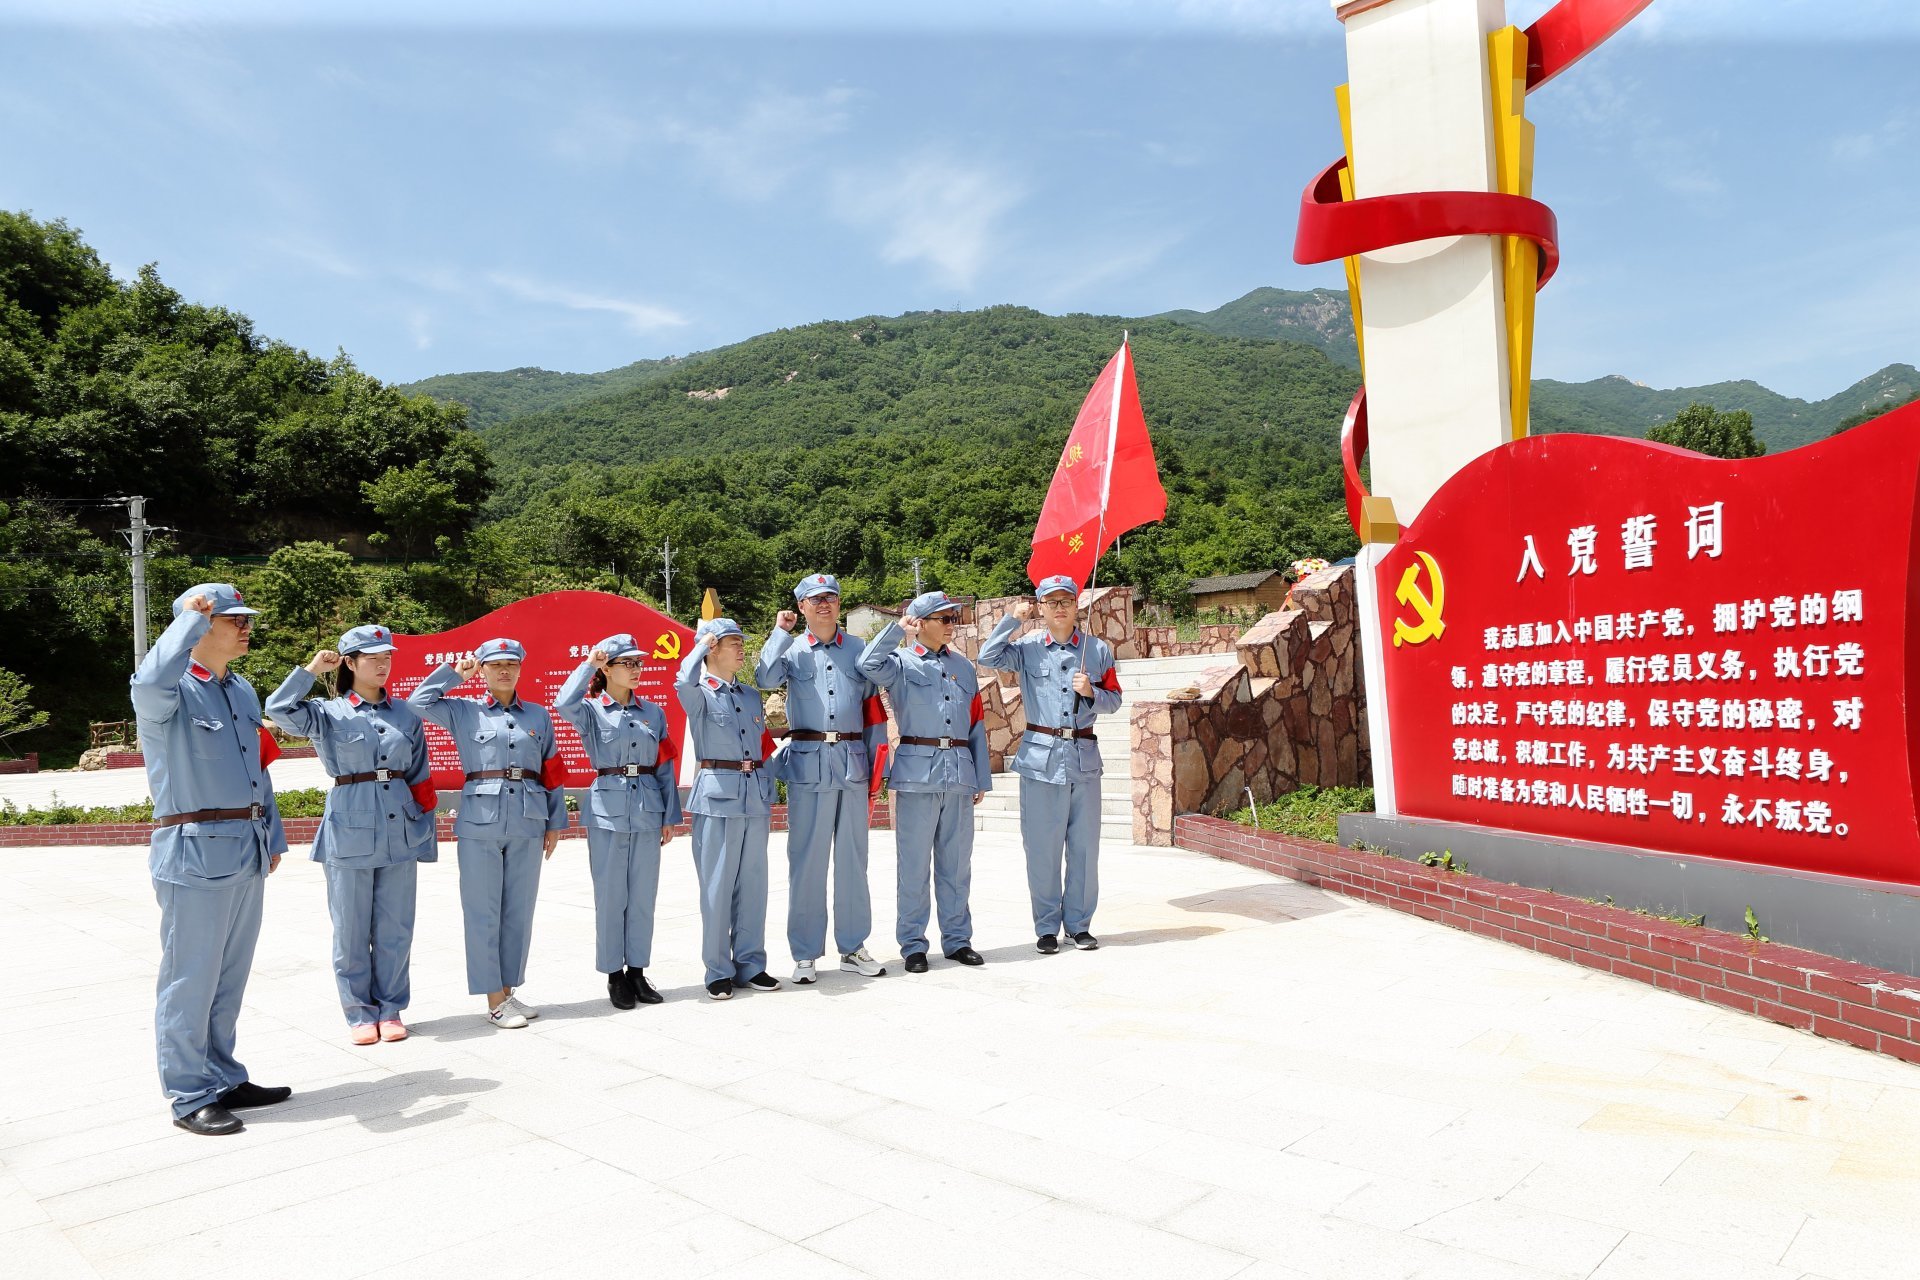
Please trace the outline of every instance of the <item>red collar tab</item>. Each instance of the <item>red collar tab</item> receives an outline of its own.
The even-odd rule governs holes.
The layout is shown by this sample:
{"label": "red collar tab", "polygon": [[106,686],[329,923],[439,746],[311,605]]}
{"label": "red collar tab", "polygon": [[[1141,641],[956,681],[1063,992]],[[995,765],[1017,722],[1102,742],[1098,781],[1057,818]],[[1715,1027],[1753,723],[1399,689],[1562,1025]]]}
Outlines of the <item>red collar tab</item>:
{"label": "red collar tab", "polygon": [[203,682],[210,682],[214,678],[211,672],[196,660],[192,660],[189,665],[188,672],[195,678]]}
{"label": "red collar tab", "polygon": [[350,706],[359,707],[364,701],[357,692],[350,690],[346,696],[346,699]]}
{"label": "red collar tab", "polygon": [[612,705],[613,700],[610,693],[602,692],[598,697],[598,701],[601,706]]}
{"label": "red collar tab", "polygon": [[927,656],[930,651],[922,644],[916,642],[913,647],[913,651],[916,656]]}
{"label": "red collar tab", "polygon": [[[814,633],[809,630],[806,634],[806,640],[809,647],[815,647],[822,643]],[[844,631],[837,629],[831,642],[825,642],[837,647],[842,644],[844,637]]]}
{"label": "red collar tab", "polygon": [[722,681],[717,677],[708,674],[703,676],[703,683],[708,689],[718,690],[724,687],[726,683]]}
{"label": "red collar tab", "polygon": [[520,704],[521,700],[516,696],[513,704],[502,704],[489,693],[486,698],[486,706],[490,709],[503,709],[513,712]]}
{"label": "red collar tab", "polygon": [[1053,647],[1057,645],[1062,645],[1070,647],[1079,645],[1082,636],[1076,628],[1066,641],[1055,641],[1050,632],[1046,633],[1045,642],[1048,647]]}

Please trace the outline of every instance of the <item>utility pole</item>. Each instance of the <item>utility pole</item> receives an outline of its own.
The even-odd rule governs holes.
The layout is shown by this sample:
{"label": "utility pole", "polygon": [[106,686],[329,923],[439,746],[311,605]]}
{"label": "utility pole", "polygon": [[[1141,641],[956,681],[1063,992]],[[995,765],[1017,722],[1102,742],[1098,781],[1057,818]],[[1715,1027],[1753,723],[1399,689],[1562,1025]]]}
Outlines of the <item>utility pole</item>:
{"label": "utility pole", "polygon": [[671,615],[671,591],[673,551],[669,534],[665,539],[661,551],[663,566],[663,589],[665,612]]}
{"label": "utility pole", "polygon": [[144,659],[147,649],[147,621],[148,613],[146,567],[146,536],[150,529],[144,518],[144,495],[135,495],[123,499],[129,510],[129,527],[123,531],[128,537],[130,546],[134,649],[135,667]]}
{"label": "utility pole", "polygon": [[921,568],[923,561],[923,557],[915,556],[910,562],[914,578],[914,592],[915,596],[922,594],[922,583]]}

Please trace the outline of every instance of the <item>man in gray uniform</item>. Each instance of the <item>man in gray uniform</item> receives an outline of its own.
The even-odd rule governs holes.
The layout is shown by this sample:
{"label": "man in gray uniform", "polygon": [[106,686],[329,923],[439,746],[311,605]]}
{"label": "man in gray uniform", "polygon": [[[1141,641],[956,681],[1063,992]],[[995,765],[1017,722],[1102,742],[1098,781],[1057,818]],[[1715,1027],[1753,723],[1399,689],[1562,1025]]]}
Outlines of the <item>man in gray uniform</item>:
{"label": "man in gray uniform", "polygon": [[1102,766],[1093,727],[1096,715],[1117,711],[1123,698],[1109,644],[1077,628],[1079,587],[1071,578],[1059,574],[1039,582],[1036,592],[1044,630],[1016,637],[1023,623],[1017,615],[1005,616],[980,648],[980,665],[1019,674],[1027,723],[1012,764],[1020,779],[1020,820],[1038,948],[1042,954],[1056,954],[1062,925],[1078,949],[1091,950],[1099,945],[1089,928],[1097,900]]}
{"label": "man in gray uniform", "polygon": [[238,1134],[243,1126],[233,1109],[276,1104],[290,1096],[291,1088],[255,1085],[234,1055],[238,1017],[260,928],[265,877],[277,868],[287,844],[266,766],[279,751],[264,731],[260,702],[247,679],[229,671],[229,663],[248,652],[254,615],[233,585],[208,583],[192,587],[173,602],[174,619],[131,678],[131,693],[155,813],[149,867],[161,913],[161,952],[155,1021],[159,1073],[177,1126],[198,1135]]}
{"label": "man in gray uniform", "polygon": [[870,641],[858,664],[867,678],[889,691],[902,736],[888,770],[898,862],[896,936],[909,974],[928,969],[926,929],[931,905],[928,884],[930,870],[937,893],[943,954],[959,963],[975,967],[985,961],[971,946],[970,883],[974,825],[973,807],[992,785],[974,663],[947,646],[961,606],[940,590],[916,596],[901,623],[890,623]]}
{"label": "man in gray uniform", "polygon": [[833,870],[833,924],[842,969],[871,977],[886,971],[865,949],[872,922],[868,878],[868,796],[871,764],[877,745],[886,741],[885,714],[876,690],[856,669],[865,646],[839,628],[840,586],[834,575],[814,574],[797,583],[793,595],[807,625],[797,642],[793,634],[796,613],[782,610],[756,664],[756,684],[765,692],[785,687],[789,731],[786,748],[777,755],[779,775],[787,784],[788,810],[789,907],[788,940],[796,965],[794,983],[807,986],[816,980],[816,962],[825,951],[829,851]]}

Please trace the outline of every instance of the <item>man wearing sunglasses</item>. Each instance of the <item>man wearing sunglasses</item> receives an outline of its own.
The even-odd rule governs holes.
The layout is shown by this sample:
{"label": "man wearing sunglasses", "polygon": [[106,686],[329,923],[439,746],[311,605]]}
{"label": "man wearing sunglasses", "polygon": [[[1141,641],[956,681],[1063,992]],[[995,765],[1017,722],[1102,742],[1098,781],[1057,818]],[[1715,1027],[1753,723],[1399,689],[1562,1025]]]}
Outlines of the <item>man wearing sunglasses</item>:
{"label": "man wearing sunglasses", "polygon": [[816,966],[825,949],[829,853],[832,861],[834,935],[842,970],[874,978],[886,971],[865,949],[872,922],[868,877],[868,790],[870,765],[886,734],[884,713],[876,689],[856,668],[866,646],[840,629],[840,585],[833,575],[814,573],[793,588],[798,610],[807,623],[799,641],[794,637],[795,611],[781,611],[755,666],[756,683],[763,692],[785,688],[789,733],[785,749],[775,758],[788,795],[789,914],[788,939],[796,965],[793,982],[806,986],[816,981]]}
{"label": "man wearing sunglasses", "polygon": [[155,815],[149,866],[161,914],[161,950],[155,1019],[158,1067],[177,1127],[198,1135],[223,1137],[244,1128],[234,1109],[276,1104],[291,1096],[290,1088],[255,1085],[234,1055],[238,1017],[260,928],[265,877],[277,869],[287,843],[266,767],[279,751],[264,729],[261,705],[251,683],[228,667],[249,650],[254,615],[231,584],[211,583],[194,586],[173,602],[174,619],[131,676],[131,692]]}
{"label": "man wearing sunglasses", "polygon": [[962,965],[980,966],[985,960],[971,947],[970,882],[975,806],[991,785],[982,708],[974,663],[948,645],[960,617],[960,605],[940,590],[916,596],[900,623],[890,623],[869,642],[857,665],[869,680],[889,691],[901,736],[888,770],[898,863],[896,936],[909,974],[928,971],[926,928],[930,913],[929,872],[936,891],[943,954]]}

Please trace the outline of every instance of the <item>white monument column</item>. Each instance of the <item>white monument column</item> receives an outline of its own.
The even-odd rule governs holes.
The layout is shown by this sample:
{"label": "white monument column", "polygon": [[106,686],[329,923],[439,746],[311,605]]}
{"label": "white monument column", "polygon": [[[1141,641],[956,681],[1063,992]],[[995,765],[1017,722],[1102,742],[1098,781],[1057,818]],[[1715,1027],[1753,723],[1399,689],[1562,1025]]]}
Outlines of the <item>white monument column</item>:
{"label": "white monument column", "polygon": [[[1410,524],[1440,485],[1468,461],[1512,438],[1506,300],[1500,237],[1470,236],[1424,241],[1361,255],[1359,263],[1360,320],[1369,416],[1372,493],[1391,499],[1399,524]],[[1335,0],[1336,14],[1344,24],[1348,64],[1350,165],[1356,198],[1424,191],[1499,191],[1488,36],[1505,26],[1504,0]]]}

